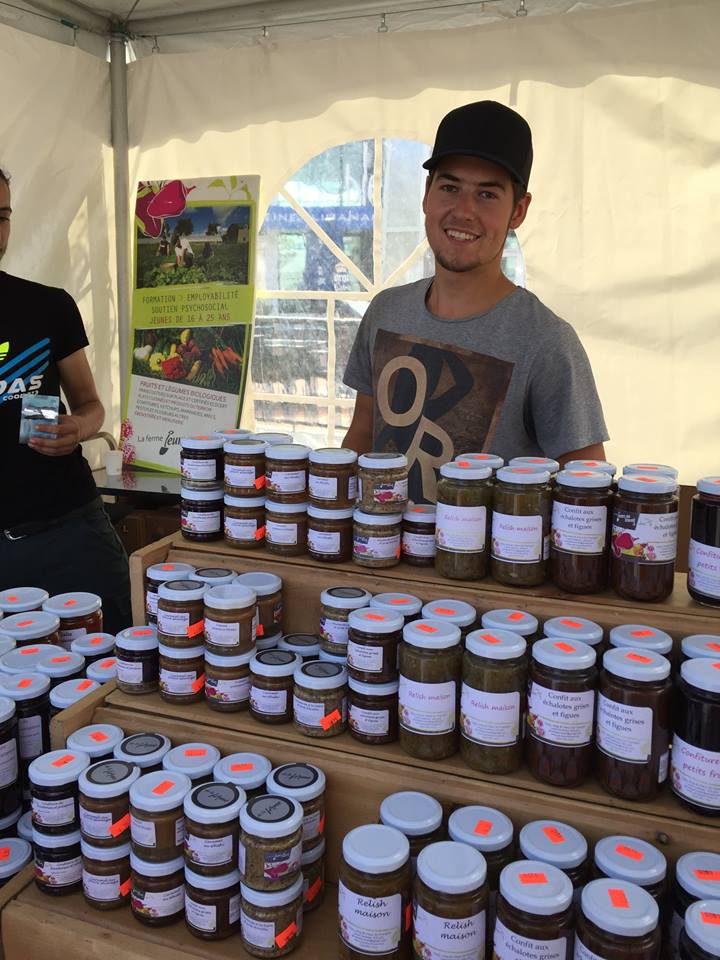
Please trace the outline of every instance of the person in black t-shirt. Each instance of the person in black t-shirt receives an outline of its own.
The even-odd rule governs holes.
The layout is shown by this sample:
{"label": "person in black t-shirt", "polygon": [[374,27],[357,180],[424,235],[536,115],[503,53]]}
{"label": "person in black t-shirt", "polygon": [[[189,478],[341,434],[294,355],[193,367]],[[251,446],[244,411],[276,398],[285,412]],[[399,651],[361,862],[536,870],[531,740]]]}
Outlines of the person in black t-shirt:
{"label": "person in black t-shirt", "polygon": [[[88,591],[102,596],[105,629],[112,634],[131,624],[129,577],[127,556],[104,509],[80,443],[96,433],[102,425],[105,415],[84,350],[88,341],[77,305],[68,293],[0,272],[0,438],[3,472],[0,506],[0,589],[28,585],[39,586],[54,594],[72,591]],[[62,388],[70,413],[61,401],[58,425],[42,425],[43,436],[33,437],[27,445],[18,442],[22,396],[32,394],[59,396]],[[10,233],[11,198],[9,177],[0,169],[0,262],[6,251]]]}

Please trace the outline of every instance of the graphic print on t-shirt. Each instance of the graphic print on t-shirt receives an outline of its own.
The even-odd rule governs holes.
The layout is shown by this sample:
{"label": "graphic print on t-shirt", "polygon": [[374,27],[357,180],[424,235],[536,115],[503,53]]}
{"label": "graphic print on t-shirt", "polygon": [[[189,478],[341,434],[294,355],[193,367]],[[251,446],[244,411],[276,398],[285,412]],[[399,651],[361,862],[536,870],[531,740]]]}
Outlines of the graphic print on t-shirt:
{"label": "graphic print on t-shirt", "polygon": [[397,451],[407,454],[410,474],[410,499],[435,501],[437,476],[436,471],[459,452],[488,450],[500,417],[515,364],[486,355],[410,336],[379,329],[375,342],[373,360],[374,406],[374,449],[380,451]]}
{"label": "graphic print on t-shirt", "polygon": [[42,388],[43,374],[49,364],[51,351],[49,338],[43,338],[14,356],[11,341],[0,342],[0,404],[11,399],[18,399],[27,394],[38,394]]}

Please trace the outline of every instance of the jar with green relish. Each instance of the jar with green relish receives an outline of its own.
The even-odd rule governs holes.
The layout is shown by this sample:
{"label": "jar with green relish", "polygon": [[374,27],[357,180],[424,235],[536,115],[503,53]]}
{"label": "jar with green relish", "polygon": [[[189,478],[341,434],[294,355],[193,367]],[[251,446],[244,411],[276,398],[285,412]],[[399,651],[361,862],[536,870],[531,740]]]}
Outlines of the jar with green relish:
{"label": "jar with green relish", "polygon": [[470,461],[461,460],[443,465],[440,469],[440,479],[437,488],[436,523],[436,551],[435,566],[440,576],[451,579],[466,580],[480,579],[487,574],[488,558],[489,512],[492,506],[493,488],[490,468],[474,464]]}
{"label": "jar with green relish", "polygon": [[544,582],[549,572],[549,549],[552,496],[550,485],[550,474],[546,471],[537,471],[527,467],[506,467],[498,471],[494,490],[491,551],[491,575],[500,583],[510,586],[537,586]]}

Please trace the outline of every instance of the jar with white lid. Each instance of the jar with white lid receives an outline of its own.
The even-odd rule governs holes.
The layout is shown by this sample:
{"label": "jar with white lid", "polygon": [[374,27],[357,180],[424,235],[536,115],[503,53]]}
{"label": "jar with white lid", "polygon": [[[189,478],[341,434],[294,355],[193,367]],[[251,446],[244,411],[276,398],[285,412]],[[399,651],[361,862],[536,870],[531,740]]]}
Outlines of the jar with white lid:
{"label": "jar with white lid", "polygon": [[67,895],[80,890],[82,885],[81,835],[79,830],[58,835],[48,835],[33,828],[32,838],[35,868],[35,882],[41,892],[52,895]]}
{"label": "jar with white lid", "polygon": [[239,583],[233,583],[209,587],[204,594],[204,638],[208,651],[221,656],[226,655],[233,656],[252,651],[255,645],[257,624],[257,596],[254,590]]}
{"label": "jar with white lid", "polygon": [[263,723],[276,724],[290,722],[292,718],[292,698],[295,671],[302,664],[302,659],[299,655],[287,650],[269,650],[256,653],[250,662],[250,712],[253,718]]}
{"label": "jar with white lid", "polygon": [[340,509],[353,507],[357,496],[357,453],[353,450],[342,448],[320,448],[309,453],[309,464],[308,487],[310,504],[315,507],[331,509]]}
{"label": "jar with white lid", "polygon": [[533,860],[522,859],[506,866],[501,874],[492,952],[500,960],[540,960],[551,957],[561,960],[571,960],[574,928],[573,889],[569,878],[556,867]]}
{"label": "jar with white lid", "polygon": [[78,637],[88,633],[101,632],[103,624],[102,601],[98,595],[87,592],[69,592],[52,596],[45,601],[42,608],[46,612],[54,615],[60,618],[59,637],[59,644],[69,651],[71,642]]}
{"label": "jar with white lid", "polygon": [[356,509],[353,515],[353,561],[360,565],[375,569],[380,569],[398,565],[401,555],[401,528],[402,514],[386,512],[375,514]]}
{"label": "jar with white lid", "polygon": [[380,824],[368,824],[353,829],[344,837],[339,875],[339,910],[340,960],[356,960],[381,954],[387,960],[403,960],[409,955],[412,923],[410,853],[408,840],[399,830]]}
{"label": "jar with white lid", "polygon": [[535,616],[525,611],[508,608],[490,610],[481,615],[481,624],[483,629],[498,630],[508,630],[525,638],[529,644],[542,636],[539,629],[539,621]]}
{"label": "jar with white lid", "polygon": [[563,469],[557,476],[557,483],[553,491],[550,549],[550,570],[553,581],[559,589],[571,593],[587,594],[599,592],[606,588],[608,576],[609,523],[612,500],[612,477],[607,473],[594,470],[580,470]]}
{"label": "jar with white lid", "polygon": [[162,769],[162,760],[171,747],[169,739],[165,735],[149,732],[143,732],[127,736],[114,750],[114,757],[135,765],[145,773],[151,772]]}
{"label": "jar with white lid", "polygon": [[3,859],[0,863],[0,889],[7,883],[29,863],[32,858],[32,847],[26,839],[12,836],[5,839],[2,846],[7,852],[3,854]]}
{"label": "jar with white lid", "polygon": [[303,879],[300,875],[288,889],[273,891],[264,891],[255,889],[243,883],[241,885],[241,932],[243,947],[252,956],[272,958],[283,956],[291,952],[300,944],[303,926]]}
{"label": "jar with white lid", "polygon": [[598,624],[586,618],[574,616],[560,616],[544,621],[543,632],[546,638],[575,641],[580,641],[594,648],[598,655],[604,651],[603,641],[604,637],[603,628]]}
{"label": "jar with white lid", "polygon": [[44,589],[37,587],[14,587],[0,591],[0,613],[7,615],[40,610],[43,604],[49,597],[49,593]]}
{"label": "jar with white lid", "polygon": [[48,678],[34,672],[23,675],[0,675],[0,695],[15,702],[15,714],[18,725],[18,748],[19,760],[26,763],[50,749],[49,710],[49,696],[50,682]]}
{"label": "jar with white lid", "polygon": [[263,441],[268,446],[274,446],[280,444],[291,444],[293,441],[293,435],[284,432],[272,431],[265,431],[263,432],[254,432],[250,434],[250,439]]}
{"label": "jar with white lid", "polygon": [[699,603],[711,607],[720,607],[720,476],[707,476],[696,481],[697,492],[692,498],[689,548],[688,554],[687,590],[691,597]]}
{"label": "jar with white lid", "polygon": [[497,583],[513,587],[539,586],[544,582],[549,572],[551,514],[552,508],[551,476],[548,471],[537,468],[533,465],[509,466],[497,471],[493,499],[490,571]]}
{"label": "jar with white lid", "polygon": [[200,939],[208,941],[216,941],[225,939],[240,931],[240,873],[234,869],[217,876],[205,876],[186,865],[185,870],[185,920],[189,932]]}
{"label": "jar with white lid", "polygon": [[248,800],[264,792],[266,780],[272,768],[270,761],[264,756],[255,753],[239,752],[224,757],[214,766],[213,777],[216,782],[231,783],[244,791]]}
{"label": "jar with white lid", "polygon": [[128,842],[112,848],[100,847],[81,839],[82,869],[82,882],[83,894],[88,905],[99,910],[115,909],[126,905],[129,901],[132,885],[130,863],[131,846]]}
{"label": "jar with white lid", "polygon": [[404,619],[398,612],[383,612],[379,608],[369,607],[365,609],[351,611],[348,618],[349,632],[347,651],[347,666],[348,676],[356,680],[367,683],[387,683],[396,680],[398,675],[398,647],[402,637]]}
{"label": "jar with white lid", "polygon": [[116,679],[117,675],[117,657],[108,657],[94,662],[89,665],[86,670],[86,677],[102,685]]}
{"label": "jar with white lid", "polygon": [[440,621],[454,625],[459,629],[463,640],[474,627],[477,619],[477,612],[472,605],[464,601],[451,598],[443,598],[423,604],[421,615],[423,619]]}
{"label": "jar with white lid", "polygon": [[413,950],[417,956],[447,958],[453,954],[471,958],[484,958],[486,950],[486,918],[488,902],[487,870],[484,858],[478,851],[464,844],[451,841],[441,841],[427,846],[420,854],[417,861],[417,873],[414,884],[413,923]]}
{"label": "jar with white lid", "polygon": [[307,512],[307,547],[310,557],[318,562],[329,563],[349,562],[352,556],[354,507],[333,509],[317,507],[310,503]]}
{"label": "jar with white lid", "polygon": [[419,598],[411,594],[395,592],[386,592],[370,597],[369,606],[380,610],[386,613],[402,616],[405,623],[409,622],[420,617],[423,604]]}
{"label": "jar with white lid", "polygon": [[402,514],[408,502],[408,461],[406,455],[390,452],[372,452],[358,456],[358,506],[363,513],[372,514]]}
{"label": "jar with white lid", "polygon": [[308,463],[309,448],[301,444],[292,443],[272,445],[266,449],[266,490],[268,497],[276,503],[302,503],[307,501]]}
{"label": "jar with white lid", "polygon": [[298,556],[307,552],[308,525],[307,516],[308,503],[304,502],[291,502],[275,501],[268,498],[266,502],[266,526],[265,530],[266,546],[269,553],[280,556]]}
{"label": "jar with white lid", "polygon": [[294,884],[300,872],[301,863],[303,808],[296,800],[287,797],[265,794],[251,799],[240,811],[240,831],[239,866],[242,882],[256,890],[273,891],[284,889]]}
{"label": "jar with white lid", "polygon": [[142,774],[140,768],[124,760],[110,759],[94,763],[80,774],[78,783],[79,795],[79,818],[81,833],[84,840],[98,847],[116,847],[129,840],[130,818],[129,814],[130,804],[129,791]]}
{"label": "jar with white lid", "polygon": [[679,957],[679,939],[684,926],[685,913],[690,906],[699,900],[711,899],[720,897],[720,853],[698,852],[685,853],[677,860],[672,888],[672,915],[669,925],[670,957],[675,960]]}
{"label": "jar with white lid", "polygon": [[193,542],[203,543],[223,538],[223,490],[220,485],[212,489],[204,489],[200,490],[190,489],[183,485],[181,491],[181,533],[184,538]]}
{"label": "jar with white lid", "polygon": [[59,632],[60,628],[60,618],[55,614],[40,610],[27,613],[11,614],[3,619],[0,626],[3,635],[11,639],[22,649],[25,645],[36,644],[48,644],[60,646]]}
{"label": "jar with white lid", "polygon": [[179,649],[159,644],[159,693],[162,699],[169,703],[186,704],[201,701],[204,697],[205,671],[204,661],[205,649],[202,645]]}
{"label": "jar with white lid", "polygon": [[100,685],[96,682],[86,678],[65,681],[60,683],[50,691],[50,717],[72,706],[80,700],[99,689]]}
{"label": "jar with white lid", "polygon": [[674,732],[671,754],[671,784],[676,797],[694,812],[708,816],[720,816],[720,784],[717,779],[720,768],[720,657],[715,660],[700,658],[685,661],[682,666],[674,704]]}
{"label": "jar with white lid", "polygon": [[398,702],[399,680],[386,683],[366,683],[348,677],[348,729],[353,738],[362,743],[371,745],[395,742],[398,738]]}
{"label": "jar with white lid", "polygon": [[708,634],[694,634],[683,638],[681,642],[681,661],[689,659],[702,658],[717,659],[720,655],[720,635]]}
{"label": "jar with white lid", "polygon": [[224,498],[224,538],[227,543],[233,546],[246,549],[259,549],[265,544],[265,509],[266,501],[264,496],[237,498],[226,494]]}
{"label": "jar with white lid", "polygon": [[17,711],[15,702],[9,698],[0,696],[0,818],[4,818],[15,811],[22,801],[22,787],[19,781],[18,723],[16,716]]}
{"label": "jar with white lid", "polygon": [[350,611],[367,607],[371,599],[371,595],[365,588],[338,586],[327,588],[320,593],[320,609],[319,632],[321,647],[329,653],[337,655],[346,655],[349,627],[348,620]]}
{"label": "jar with white lid", "polygon": [[320,643],[317,635],[308,633],[292,633],[284,635],[278,642],[278,649],[293,653],[300,657],[304,663],[318,658],[320,651]]}
{"label": "jar with white lid", "polygon": [[212,745],[202,742],[189,742],[170,749],[163,758],[162,769],[174,774],[182,774],[188,777],[195,786],[203,783],[212,781],[214,765],[220,760],[220,751]]}
{"label": "jar with white lid", "polygon": [[325,862],[326,842],[323,837],[320,844],[302,853],[301,866],[303,880],[303,911],[306,913],[319,907],[323,902],[325,890]]}
{"label": "jar with white lid", "polygon": [[646,889],[657,902],[662,911],[665,905],[667,864],[666,858],[655,846],[639,838],[623,835],[612,835],[600,839],[595,845],[593,852],[593,877],[598,878],[605,877],[634,883]]}
{"label": "jar with white lid", "polygon": [[0,673],[8,675],[22,675],[28,673],[37,673],[37,666],[40,661],[51,654],[61,656],[67,651],[58,645],[41,643],[16,648],[3,655],[0,661]]}
{"label": "jar with white lid", "polygon": [[203,639],[204,598],[208,588],[204,583],[198,583],[190,578],[185,580],[165,582],[158,587],[157,633],[160,643],[171,647],[192,647]]}
{"label": "jar with white lid", "polygon": [[50,654],[41,659],[36,666],[37,672],[48,677],[51,682],[51,689],[64,681],[83,678],[85,670],[85,658],[81,655],[65,650],[62,654]]}
{"label": "jar with white lid", "polygon": [[238,859],[239,839],[239,814],[247,799],[244,790],[230,783],[209,782],[196,787],[184,797],[185,829],[184,854],[187,866],[202,876],[222,876],[235,868]]}
{"label": "jar with white lid", "polygon": [[130,856],[132,886],[131,891],[131,910],[135,919],[148,926],[155,927],[167,926],[177,921],[183,916],[185,904],[185,866],[183,856],[178,856],[168,861],[159,862],[151,861],[132,850]]}
{"label": "jar with white lid", "polygon": [[434,504],[409,504],[403,514],[401,549],[403,560],[410,565],[422,567],[433,567],[436,553],[435,533],[436,509]]}
{"label": "jar with white lid", "polygon": [[614,480],[617,473],[617,465],[609,461],[605,461],[586,459],[588,460],[575,460],[567,462],[564,466],[564,469],[573,470],[589,470],[607,473]]}
{"label": "jar with white lid", "polygon": [[489,522],[493,496],[492,470],[470,460],[459,460],[441,465],[437,492],[436,519],[436,549],[435,568],[441,577],[460,580],[472,580],[484,578],[488,571]]}
{"label": "jar with white lid", "polygon": [[632,956],[638,960],[658,960],[661,954],[662,938],[657,904],[647,892],[635,884],[617,880],[599,879],[592,881],[584,888],[580,899],[581,907],[577,921],[574,960],[589,960],[596,955],[616,960]]}
{"label": "jar with white lid", "polygon": [[114,635],[106,633],[95,633],[91,634],[87,634],[72,641],[71,646],[71,652],[80,655],[84,657],[86,666],[94,662],[112,655],[115,649],[116,639]]}
{"label": "jar with white lid", "polygon": [[443,825],[443,811],[439,801],[427,794],[416,791],[399,791],[384,798],[379,809],[379,817],[380,823],[398,830],[408,839],[411,868],[414,875],[418,857],[423,850],[431,844],[445,839],[445,831]]}
{"label": "jar with white lid", "polygon": [[142,776],[130,786],[130,827],[133,853],[147,861],[166,862],[183,856],[185,829],[183,803],[192,786],[190,778],[182,773],[172,773],[166,770],[159,770]]}
{"label": "jar with white lid", "polygon": [[70,832],[78,827],[78,777],[90,765],[90,759],[87,754],[79,751],[72,752],[65,749],[48,752],[33,760],[28,769],[28,775],[30,782],[33,827],[44,834],[58,834]]}
{"label": "jar with white lid", "polygon": [[188,563],[165,562],[151,565],[145,570],[145,603],[146,619],[149,624],[156,624],[157,616],[158,590],[159,584],[167,581],[187,579],[194,574],[195,568]]}
{"label": "jar with white lid", "polygon": [[347,657],[342,655],[334,655],[320,649],[318,657],[319,660],[331,663],[336,663],[346,668],[347,666]]}
{"label": "jar with white lid", "polygon": [[683,960],[714,960],[720,956],[720,899],[699,901],[688,908],[685,919],[685,926],[680,939],[680,955]]}
{"label": "jar with white lid", "polygon": [[518,842],[521,855],[527,859],[551,864],[564,872],[573,884],[574,892],[574,900],[577,904],[582,889],[588,878],[588,844],[584,836],[577,830],[567,824],[554,820],[536,820],[525,824],[519,833]]}
{"label": "jar with white lid", "polygon": [[251,685],[250,664],[255,655],[254,648],[245,653],[232,656],[218,655],[205,648],[205,682],[204,686],[206,702],[211,709],[222,712],[235,712],[249,708],[250,703],[250,691]]}
{"label": "jar with white lid", "polygon": [[494,474],[506,464],[503,458],[493,453],[470,452],[457,455],[454,460],[463,460],[475,462],[483,466],[489,467]]}
{"label": "jar with white lid", "polygon": [[267,779],[267,794],[287,797],[299,802],[303,810],[302,833],[302,848],[304,852],[313,848],[323,842],[326,824],[325,809],[325,800],[326,778],[322,770],[313,764],[301,762],[283,764],[272,770]]}
{"label": "jar with white lid", "polygon": [[181,439],[180,471],[183,488],[201,490],[216,488],[222,482],[223,472],[223,439],[213,436],[196,436]]}
{"label": "jar with white lid", "polygon": [[628,648],[639,649],[652,652],[672,659],[673,645],[672,637],[664,631],[642,624],[623,624],[610,629],[608,639],[610,648]]}
{"label": "jar with white lid", "polygon": [[123,739],[125,735],[122,729],[116,725],[97,723],[79,728],[67,737],[66,745],[69,750],[82,751],[88,755],[92,763],[112,757],[114,749]]}
{"label": "jar with white lid", "polygon": [[281,577],[274,573],[253,571],[237,575],[234,582],[254,591],[256,595],[258,612],[256,634],[258,639],[266,640],[274,636],[279,637],[282,633],[283,614],[282,581]]}
{"label": "jar with white lid", "polygon": [[257,496],[258,492],[264,489],[266,480],[265,475],[265,443],[245,437],[226,441],[224,445],[224,489],[226,494],[236,498]]}
{"label": "jar with white lid", "polygon": [[190,579],[204,584],[209,588],[229,584],[234,582],[236,577],[235,571],[219,567],[204,567],[196,570]]}
{"label": "jar with white lid", "polygon": [[293,707],[293,720],[295,728],[304,735],[316,738],[326,738],[338,735],[345,731],[347,719],[347,672],[340,664],[313,660],[303,664],[296,669],[294,676]]}

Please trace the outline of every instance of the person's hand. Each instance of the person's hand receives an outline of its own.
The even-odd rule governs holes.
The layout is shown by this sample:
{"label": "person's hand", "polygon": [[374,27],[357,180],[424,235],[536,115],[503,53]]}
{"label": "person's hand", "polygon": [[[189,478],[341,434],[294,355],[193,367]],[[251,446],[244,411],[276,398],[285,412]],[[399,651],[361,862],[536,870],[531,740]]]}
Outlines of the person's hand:
{"label": "person's hand", "polygon": [[60,415],[57,425],[42,425],[42,429],[35,433],[28,442],[29,447],[39,453],[49,456],[62,456],[70,454],[80,444],[80,428],[78,420],[71,415]]}

